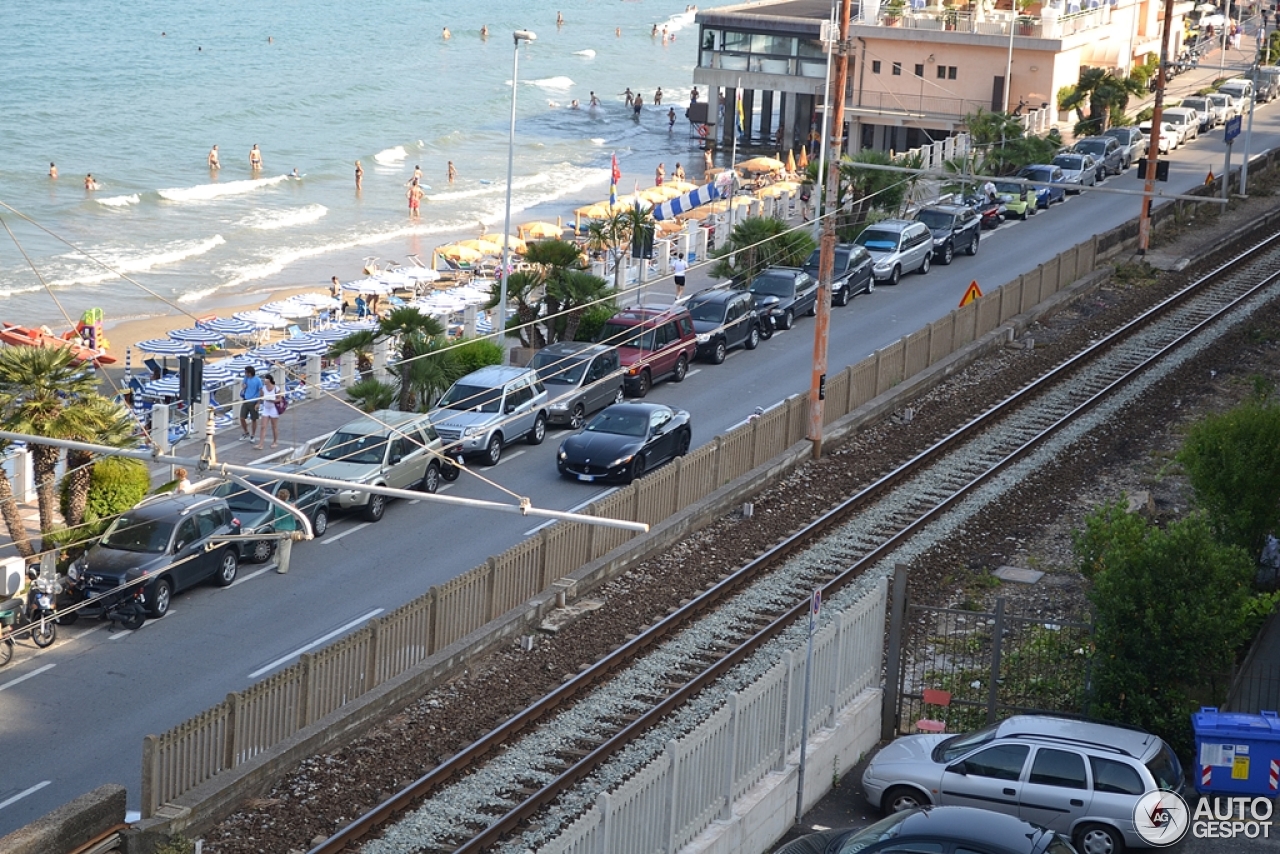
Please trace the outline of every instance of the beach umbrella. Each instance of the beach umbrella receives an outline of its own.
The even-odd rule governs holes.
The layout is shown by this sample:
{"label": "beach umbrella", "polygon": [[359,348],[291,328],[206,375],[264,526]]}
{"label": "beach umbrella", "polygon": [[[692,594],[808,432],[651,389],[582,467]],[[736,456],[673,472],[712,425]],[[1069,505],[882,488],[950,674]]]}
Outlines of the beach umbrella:
{"label": "beach umbrella", "polygon": [[608,201],[603,201],[597,203],[579,208],[574,211],[575,215],[580,218],[595,219],[601,219],[609,217],[615,211],[627,207],[626,203],[620,203],[611,206]]}
{"label": "beach umbrella", "polygon": [[289,321],[280,315],[258,310],[238,312],[233,315],[234,319],[240,320],[253,324],[256,329],[277,328],[283,328],[289,325]]}
{"label": "beach umbrella", "polygon": [[439,271],[426,267],[412,267],[399,270],[398,274],[416,282],[431,282],[438,281],[441,277]]}
{"label": "beach umbrella", "polygon": [[158,355],[169,356],[192,355],[194,350],[191,344],[166,338],[160,339],[150,339],[139,342],[135,345],[142,351]]}
{"label": "beach umbrella", "polygon": [[539,239],[558,238],[562,235],[564,230],[563,226],[545,221],[535,221],[519,226],[518,230],[525,239]]}
{"label": "beach umbrella", "polygon": [[231,381],[237,378],[237,372],[228,364],[230,360],[220,360],[215,362],[206,362],[203,368],[202,376],[204,384],[217,386]]}
{"label": "beach umbrella", "polygon": [[309,293],[296,295],[288,298],[287,302],[291,302],[316,309],[328,309],[337,308],[342,305],[340,300],[328,294],[313,292]]}
{"label": "beach umbrella", "polygon": [[385,295],[391,293],[392,287],[384,282],[374,278],[365,279],[343,284],[342,288],[344,292],[350,292],[358,294],[368,294]]}
{"label": "beach umbrella", "polygon": [[683,194],[691,192],[698,189],[699,185],[693,183],[685,180],[672,180],[664,183],[663,187],[671,187],[678,191],[678,194]]}
{"label": "beach umbrella", "polygon": [[314,307],[286,299],[265,304],[260,310],[268,313],[277,314],[283,317],[293,319],[310,317],[315,311]]}
{"label": "beach umbrella", "polygon": [[778,159],[765,156],[760,156],[748,160],[738,164],[735,168],[744,172],[754,174],[770,173],[784,170],[784,164]]}
{"label": "beach umbrella", "polygon": [[809,164],[809,160],[806,147],[801,147],[798,163],[799,169],[803,170],[807,168]]}
{"label": "beach umbrella", "polygon": [[796,172],[796,164],[794,152],[789,150],[788,152],[786,164],[786,172],[792,173]]}
{"label": "beach umbrella", "polygon": [[277,342],[279,346],[298,354],[307,355],[325,353],[329,348],[329,344],[325,341],[310,334],[305,334]]}
{"label": "beach umbrella", "polygon": [[301,361],[302,354],[289,350],[278,344],[271,344],[250,351],[249,355],[269,363],[276,362],[282,362],[287,363]]}
{"label": "beach umbrella", "polygon": [[379,324],[377,320],[373,318],[368,318],[363,320],[348,321],[337,324],[334,328],[349,332],[360,331],[374,329],[378,328]]}
{"label": "beach umbrella", "polygon": [[226,336],[206,327],[198,326],[197,327],[172,330],[166,334],[170,339],[192,345],[221,345]]}
{"label": "beach umbrella", "polygon": [[800,183],[793,181],[779,181],[769,186],[784,191],[795,191],[801,188]]}
{"label": "beach umbrella", "polygon": [[446,258],[458,261],[464,261],[469,262],[479,260],[483,253],[471,247],[460,244],[450,244],[436,248],[436,253]]}
{"label": "beach umbrella", "polygon": [[216,364],[231,371],[235,374],[242,374],[245,367],[254,367],[256,371],[266,370],[269,366],[268,363],[261,359],[255,358],[249,355],[242,354],[219,362]]}
{"label": "beach umbrella", "polygon": [[171,396],[179,394],[179,378],[175,375],[171,375],[144,385],[144,393],[153,396]]}
{"label": "beach umbrella", "polygon": [[249,322],[232,318],[215,318],[205,321],[198,321],[197,326],[227,336],[237,336],[250,335],[257,331],[257,326]]}
{"label": "beach umbrella", "polygon": [[459,241],[458,246],[472,249],[484,255],[496,255],[501,253],[502,249],[502,244],[500,240],[495,241],[488,238],[475,238],[466,240]]}
{"label": "beach umbrella", "polygon": [[352,330],[348,330],[337,327],[327,328],[329,329],[316,330],[307,334],[317,339],[326,344],[331,344],[341,340],[352,334]]}

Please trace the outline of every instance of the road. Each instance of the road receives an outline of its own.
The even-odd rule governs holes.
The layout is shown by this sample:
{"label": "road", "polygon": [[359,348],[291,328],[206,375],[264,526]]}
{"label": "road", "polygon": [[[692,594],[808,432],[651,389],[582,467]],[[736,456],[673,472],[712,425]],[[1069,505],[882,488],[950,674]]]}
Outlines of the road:
{"label": "road", "polygon": [[[52,648],[39,653],[27,643],[0,676],[0,747],[7,769],[0,784],[0,836],[106,782],[122,783],[129,788],[129,810],[137,810],[142,736],[162,732],[316,649],[510,547],[539,528],[538,520],[416,501],[393,503],[379,524],[338,517],[323,539],[295,548],[292,573],[280,575],[267,566],[245,565],[238,583],[224,590],[205,586],[178,596],[169,615],[132,633],[78,625]],[[950,267],[935,266],[927,276],[907,275],[897,287],[883,286],[832,312],[829,364],[833,373],[954,309],[971,280],[991,289],[1037,266],[1072,244],[1135,217],[1140,198],[1087,191],[1028,220],[984,233],[977,257],[959,256]],[[777,334],[753,352],[735,351],[723,365],[696,364],[684,383],[657,385],[650,398],[692,411],[695,447],[744,420],[756,405],[768,407],[809,386],[814,322],[802,317],[791,332]],[[606,491],[556,478],[554,452],[565,431],[552,431],[542,446],[511,445],[499,466],[479,472],[539,506],[577,510]],[[1220,129],[1174,153],[1168,190],[1186,191],[1202,183],[1207,171],[1221,172],[1224,146]],[[1280,106],[1261,107],[1253,125],[1253,150],[1260,151],[1280,141]],[[466,475],[449,487],[450,494],[509,501],[511,496]],[[1101,186],[1140,189],[1134,168]],[[650,301],[669,302],[672,292],[657,290]]]}

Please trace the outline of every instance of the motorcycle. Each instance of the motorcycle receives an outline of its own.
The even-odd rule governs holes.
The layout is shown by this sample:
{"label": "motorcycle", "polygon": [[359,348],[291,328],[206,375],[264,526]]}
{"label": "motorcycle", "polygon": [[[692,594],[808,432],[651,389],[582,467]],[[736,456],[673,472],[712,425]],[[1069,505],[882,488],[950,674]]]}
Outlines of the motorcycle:
{"label": "motorcycle", "polygon": [[147,615],[145,599],[141,583],[114,590],[103,578],[81,570],[77,564],[72,564],[63,583],[63,598],[59,600],[57,621],[64,626],[74,624],[80,617],[104,619],[121,623],[127,630],[136,630],[144,624]]}
{"label": "motorcycle", "polygon": [[53,644],[56,639],[55,598],[60,586],[56,580],[42,577],[37,566],[30,566],[26,572],[29,584],[25,600],[21,598],[13,598],[0,604],[0,627],[5,631],[7,654],[0,651],[0,656],[5,656],[5,662],[12,654],[13,637],[29,634],[36,646],[43,649]]}
{"label": "motorcycle", "polygon": [[979,215],[981,228],[986,229],[995,229],[1001,224],[1003,204],[997,200],[992,200],[980,195],[972,195],[965,198],[965,203]]}

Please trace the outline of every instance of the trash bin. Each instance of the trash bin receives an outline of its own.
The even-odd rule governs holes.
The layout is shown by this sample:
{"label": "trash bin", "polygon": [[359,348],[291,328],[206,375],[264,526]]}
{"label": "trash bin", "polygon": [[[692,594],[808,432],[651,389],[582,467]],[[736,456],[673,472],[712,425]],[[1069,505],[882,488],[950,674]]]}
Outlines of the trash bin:
{"label": "trash bin", "polygon": [[1200,712],[1191,714],[1196,752],[1195,788],[1199,794],[1224,794],[1271,797],[1280,796],[1280,718],[1275,711],[1262,711],[1259,715],[1220,711],[1215,707],[1202,707]]}

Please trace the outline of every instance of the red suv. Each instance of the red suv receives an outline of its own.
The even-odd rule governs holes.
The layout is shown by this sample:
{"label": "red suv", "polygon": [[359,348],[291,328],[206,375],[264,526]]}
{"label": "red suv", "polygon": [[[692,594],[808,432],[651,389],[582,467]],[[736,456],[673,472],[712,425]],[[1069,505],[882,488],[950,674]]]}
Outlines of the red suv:
{"label": "red suv", "polygon": [[640,306],[623,309],[605,324],[598,340],[617,348],[624,374],[624,390],[629,396],[644,397],[655,382],[668,377],[674,382],[682,382],[696,353],[697,341],[692,318],[686,308],[673,306]]}

